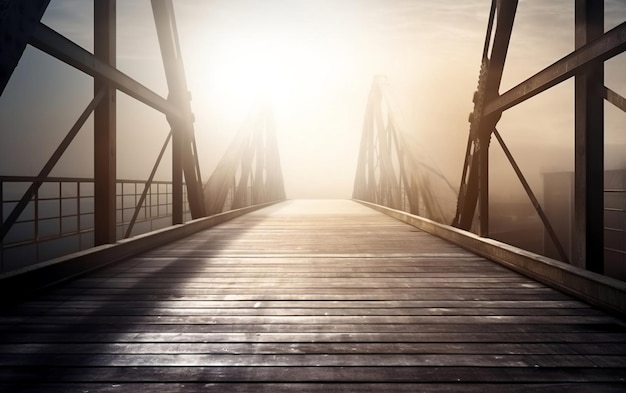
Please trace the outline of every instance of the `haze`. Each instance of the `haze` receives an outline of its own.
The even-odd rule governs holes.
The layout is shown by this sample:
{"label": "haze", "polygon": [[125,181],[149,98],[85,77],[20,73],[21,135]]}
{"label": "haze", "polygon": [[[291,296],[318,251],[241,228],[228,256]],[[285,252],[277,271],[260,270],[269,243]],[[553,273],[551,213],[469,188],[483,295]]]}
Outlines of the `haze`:
{"label": "haze", "polygon": [[[467,120],[476,86],[490,0],[457,1],[383,0],[261,0],[180,0],[174,2],[194,114],[203,177],[206,181],[236,131],[259,102],[270,102],[274,110],[288,197],[351,197],[367,94],[375,75],[385,75],[395,96],[395,108],[404,132],[411,135],[416,153],[440,169],[453,183],[458,185],[469,126]],[[0,101],[3,143],[0,147],[0,175],[35,175],[90,99],[93,79],[29,47]],[[498,128],[536,189],[540,189],[541,172],[573,169],[573,81],[569,81],[505,114]],[[520,1],[502,87],[504,91],[573,50],[573,1]],[[118,1],[118,68],[166,97],[167,90],[149,1]],[[118,178],[146,178],[169,129],[164,117],[118,92]],[[79,0],[53,0],[42,21],[91,51],[92,47],[92,4]],[[92,176],[91,125],[87,125],[53,173],[68,176]],[[624,114],[606,104],[607,169],[626,166]],[[626,96],[625,54],[606,63],[606,86]],[[504,164],[494,166],[495,190],[505,194],[521,194],[521,186],[507,187],[513,172]],[[626,20],[626,0],[606,1],[606,30]],[[169,180],[169,163],[164,161],[158,176]],[[502,160],[501,154],[494,148],[494,160]]]}

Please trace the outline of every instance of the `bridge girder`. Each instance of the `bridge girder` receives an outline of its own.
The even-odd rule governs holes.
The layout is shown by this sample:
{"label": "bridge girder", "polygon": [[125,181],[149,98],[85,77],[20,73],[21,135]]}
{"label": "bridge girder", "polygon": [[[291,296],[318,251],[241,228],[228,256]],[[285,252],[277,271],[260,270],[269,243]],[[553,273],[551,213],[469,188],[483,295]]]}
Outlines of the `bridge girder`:
{"label": "bridge girder", "polygon": [[44,166],[34,183],[27,190],[17,205],[2,224],[0,231],[0,239],[4,238],[76,135],[90,113],[94,111],[94,121],[95,245],[116,242],[115,148],[116,130],[115,93],[119,90],[165,114],[172,128],[173,162],[173,224],[183,223],[183,173],[185,178],[190,210],[192,218],[204,217],[206,213],[194,134],[194,122],[178,38],[172,0],[152,0],[152,6],[170,94],[167,100],[123,73],[116,68],[116,49],[115,40],[116,18],[116,0],[94,1],[94,54],[89,52],[40,22],[50,0],[19,1],[15,0],[0,0],[0,32],[3,38],[0,43],[0,94],[3,92],[27,45],[31,45],[77,69],[94,77],[94,99]]}
{"label": "bridge girder", "polygon": [[266,107],[258,111],[239,131],[204,187],[205,204],[209,215],[263,203],[284,200],[286,197],[278,147],[274,119],[270,109]]}
{"label": "bridge girder", "polygon": [[456,193],[445,177],[436,170],[417,158],[400,130],[393,111],[385,92],[386,81],[384,77],[379,76],[374,79],[368,98],[353,192],[353,198],[424,216],[442,222],[447,220],[445,210],[434,196],[431,181],[431,176],[442,179],[447,190]]}
{"label": "bridge girder", "polygon": [[[484,47],[477,91],[474,95],[474,109],[470,116],[470,130],[455,217],[452,224],[462,229],[469,230],[474,226],[477,204],[479,209],[478,232],[481,236],[489,236],[489,146],[492,134],[496,134],[498,140],[563,260],[569,260],[549,221],[496,128],[502,112],[546,90],[571,77],[575,77],[575,148],[574,197],[575,201],[574,222],[574,247],[571,258],[573,264],[598,273],[603,273],[604,247],[603,227],[604,171],[603,103],[604,99],[626,112],[625,99],[604,85],[603,68],[605,61],[626,50],[626,22],[604,33],[604,2],[593,0],[575,0],[575,50],[566,56],[502,94],[498,91],[517,7],[517,1],[492,0],[491,10]],[[494,22],[496,31],[492,36]]]}

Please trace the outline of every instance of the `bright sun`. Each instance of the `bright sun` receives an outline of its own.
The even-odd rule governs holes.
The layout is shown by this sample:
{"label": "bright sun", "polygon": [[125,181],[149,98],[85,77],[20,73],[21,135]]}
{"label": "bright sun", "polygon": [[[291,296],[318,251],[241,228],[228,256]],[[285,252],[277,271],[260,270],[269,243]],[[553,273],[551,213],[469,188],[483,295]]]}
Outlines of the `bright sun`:
{"label": "bright sun", "polygon": [[[321,187],[310,179],[324,177],[326,183],[332,183],[334,178],[352,176],[358,144],[351,141],[360,131],[363,108],[372,73],[354,57],[355,42],[346,30],[347,23],[325,25],[321,30],[319,22],[311,23],[311,16],[301,15],[295,19],[270,14],[260,17],[262,27],[251,21],[231,25],[226,17],[197,24],[193,34],[186,37],[183,53],[188,84],[193,96],[192,106],[196,117],[197,138],[204,139],[215,155],[226,148],[235,134],[258,109],[270,106],[273,112],[284,176],[287,186],[309,196],[321,195]],[[347,196],[351,186],[342,181]],[[319,175],[320,170],[328,174],[323,177]],[[355,96],[363,100],[350,100]],[[337,187],[326,185],[326,189]],[[362,83],[354,84],[355,79]],[[217,163],[211,162],[208,167]]]}
{"label": "bright sun", "polygon": [[184,57],[188,73],[189,85],[213,97],[219,97],[219,101],[213,101],[213,105],[219,105],[217,109],[223,116],[241,119],[259,102],[270,103],[276,112],[287,113],[297,112],[298,108],[316,102],[323,101],[328,94],[329,87],[335,85],[346,67],[346,56],[338,49],[321,42],[309,41],[305,48],[294,40],[283,37],[247,37],[236,39],[231,39],[226,43],[213,45],[210,51],[202,47],[199,41],[191,54]]}

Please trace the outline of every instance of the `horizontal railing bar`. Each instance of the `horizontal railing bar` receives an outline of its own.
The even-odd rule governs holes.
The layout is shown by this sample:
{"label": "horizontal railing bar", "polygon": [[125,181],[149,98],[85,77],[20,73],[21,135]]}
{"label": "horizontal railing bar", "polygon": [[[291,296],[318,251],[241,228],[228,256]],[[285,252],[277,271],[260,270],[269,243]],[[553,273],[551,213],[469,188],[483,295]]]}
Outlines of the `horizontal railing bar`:
{"label": "horizontal railing bar", "polygon": [[41,179],[36,176],[30,176],[8,175],[2,175],[0,178],[0,182],[31,182],[39,180],[46,184],[48,182],[53,183],[57,183],[61,182],[74,183],[93,182],[93,178],[77,177],[46,177]]}
{"label": "horizontal railing bar", "polygon": [[[50,177],[40,178],[36,176],[7,175],[0,175],[0,182],[28,182],[41,181],[44,183],[93,183],[94,179],[90,177]],[[148,180],[135,179],[116,179],[117,184],[138,183],[144,184]],[[154,180],[152,184],[170,185],[172,181],[168,180]]]}
{"label": "horizontal railing bar", "polygon": [[[44,198],[40,197],[37,198],[37,201],[41,202],[44,201],[48,202],[51,201],[68,200],[85,199],[94,198],[94,196],[81,196],[80,197],[76,196],[67,197],[69,196],[61,197],[48,197]],[[19,200],[7,199],[9,200],[4,200],[1,202],[6,203],[15,203],[19,202]],[[34,202],[33,198],[31,201]]]}
{"label": "horizontal railing bar", "polygon": [[[171,218],[171,214],[167,214],[169,215],[156,216],[152,216],[147,218],[142,218],[141,220],[137,220],[138,223],[145,222],[153,221],[166,218]],[[117,221],[116,226],[124,226],[128,225],[131,221],[125,221],[123,222],[118,222]],[[189,211],[187,211],[183,213],[189,213]]]}
{"label": "horizontal railing bar", "polygon": [[6,250],[11,249],[27,246],[33,246],[39,243],[46,242],[44,241],[58,240],[71,237],[79,236],[93,232],[95,230],[92,228],[90,229],[83,230],[80,232],[66,232],[61,235],[41,237],[37,240],[28,240],[17,242],[10,243],[2,245],[2,249]]}

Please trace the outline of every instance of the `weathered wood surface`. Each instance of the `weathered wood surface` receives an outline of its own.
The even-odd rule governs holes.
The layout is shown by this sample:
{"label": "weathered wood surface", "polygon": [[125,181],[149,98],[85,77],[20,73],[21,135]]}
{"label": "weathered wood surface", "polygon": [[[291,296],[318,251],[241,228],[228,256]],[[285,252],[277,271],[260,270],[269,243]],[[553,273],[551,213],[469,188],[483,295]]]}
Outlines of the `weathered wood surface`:
{"label": "weathered wood surface", "polygon": [[516,392],[534,390],[551,392],[626,391],[626,330],[624,322],[477,256],[351,201],[290,201],[248,215],[84,277],[0,313],[0,392],[150,392],[207,391],[265,392],[300,391],[351,391]]}

